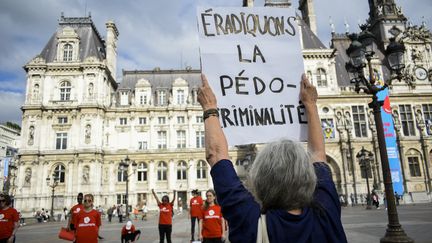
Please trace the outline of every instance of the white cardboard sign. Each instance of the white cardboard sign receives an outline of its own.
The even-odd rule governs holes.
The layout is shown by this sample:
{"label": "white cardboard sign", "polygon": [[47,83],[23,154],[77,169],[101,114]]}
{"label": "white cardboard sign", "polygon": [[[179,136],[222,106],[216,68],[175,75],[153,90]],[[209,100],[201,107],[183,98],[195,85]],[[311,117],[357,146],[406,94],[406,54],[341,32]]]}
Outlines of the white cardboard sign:
{"label": "white cardboard sign", "polygon": [[262,7],[258,8],[198,8],[197,13],[202,71],[206,75],[217,98],[221,124],[227,138],[229,145],[238,145],[256,143],[264,143],[282,138],[287,138],[297,141],[305,141],[307,132],[305,110],[299,102],[299,95],[301,75],[304,71],[299,32],[293,8],[276,8]]}

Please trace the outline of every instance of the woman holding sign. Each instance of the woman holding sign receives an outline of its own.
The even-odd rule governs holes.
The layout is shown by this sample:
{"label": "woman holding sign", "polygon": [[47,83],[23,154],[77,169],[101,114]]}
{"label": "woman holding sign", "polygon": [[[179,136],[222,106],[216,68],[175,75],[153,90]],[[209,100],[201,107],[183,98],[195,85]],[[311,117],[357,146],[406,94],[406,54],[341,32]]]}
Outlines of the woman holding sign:
{"label": "woman holding sign", "polygon": [[300,96],[308,117],[308,142],[309,154],[300,143],[287,140],[282,140],[270,143],[258,154],[249,173],[253,195],[244,187],[237,176],[232,163],[229,159],[227,142],[218,119],[217,100],[204,75],[202,75],[202,85],[198,94],[198,99],[204,111],[206,159],[212,168],[211,173],[217,197],[230,227],[230,234],[229,238],[231,242],[286,242],[347,242],[341,222],[341,211],[337,192],[331,176],[330,170],[326,163],[326,156],[324,142],[316,103],[318,95],[316,89],[307,79],[305,75],[302,76]]}

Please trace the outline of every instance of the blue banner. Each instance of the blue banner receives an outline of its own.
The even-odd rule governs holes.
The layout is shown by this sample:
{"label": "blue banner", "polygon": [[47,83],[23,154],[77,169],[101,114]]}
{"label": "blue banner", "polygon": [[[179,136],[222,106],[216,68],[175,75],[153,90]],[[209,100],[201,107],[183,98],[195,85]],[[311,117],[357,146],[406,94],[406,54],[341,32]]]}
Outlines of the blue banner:
{"label": "blue banner", "polygon": [[377,95],[379,101],[384,101],[384,104],[381,108],[381,115],[383,124],[386,146],[390,169],[394,192],[400,195],[404,194],[403,180],[397,144],[396,138],[396,134],[394,129],[394,125],[392,117],[392,111],[390,103],[388,88],[384,89],[386,90],[380,91]]}
{"label": "blue banner", "polygon": [[4,164],[3,163],[4,169],[4,175],[3,175],[6,181],[8,174],[10,160],[13,158],[9,157],[5,157],[3,158]]}

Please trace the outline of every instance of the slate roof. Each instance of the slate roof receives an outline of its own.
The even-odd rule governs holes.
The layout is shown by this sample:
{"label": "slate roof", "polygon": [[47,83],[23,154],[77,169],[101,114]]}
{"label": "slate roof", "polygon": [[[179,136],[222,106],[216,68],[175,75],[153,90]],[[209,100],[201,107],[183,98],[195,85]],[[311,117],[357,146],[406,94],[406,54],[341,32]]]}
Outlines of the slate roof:
{"label": "slate roof", "polygon": [[79,49],[79,61],[83,61],[87,57],[93,56],[97,58],[101,61],[105,59],[105,44],[99,33],[93,23],[91,17],[68,17],[68,18],[61,16],[58,29],[52,36],[42,51],[40,55],[47,62],[51,62],[56,61],[57,51],[57,34],[62,32],[63,28],[67,27],[71,27],[75,30],[78,35],[80,40]]}
{"label": "slate roof", "polygon": [[187,81],[189,90],[196,89],[201,85],[201,70],[170,70],[146,71],[136,70],[134,71],[123,71],[123,77],[122,81],[119,85],[119,90],[124,89],[135,89],[137,81],[141,79],[145,79],[149,81],[152,87],[152,93],[157,89],[171,89],[174,81],[178,78],[181,78]]}
{"label": "slate roof", "polygon": [[312,31],[308,25],[299,17],[298,16],[299,22],[300,20],[299,25],[301,29],[302,33],[302,38],[303,48],[306,49],[328,49],[321,41]]}

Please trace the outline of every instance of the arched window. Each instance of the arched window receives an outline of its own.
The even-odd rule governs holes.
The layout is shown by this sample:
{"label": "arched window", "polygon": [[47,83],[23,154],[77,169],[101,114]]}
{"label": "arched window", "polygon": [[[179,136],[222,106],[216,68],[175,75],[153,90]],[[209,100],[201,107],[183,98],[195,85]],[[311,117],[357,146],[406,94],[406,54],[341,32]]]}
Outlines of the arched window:
{"label": "arched window", "polygon": [[419,157],[417,156],[409,156],[408,158],[408,162],[409,166],[410,174],[412,177],[420,177],[421,175],[420,167],[419,162]]}
{"label": "arched window", "polygon": [[207,166],[205,161],[201,160],[200,160],[197,165],[197,179],[205,179],[207,176],[206,170],[207,172]]}
{"label": "arched window", "polygon": [[317,73],[317,86],[320,87],[327,87],[327,78],[325,70],[321,68],[318,68]]}
{"label": "arched window", "polygon": [[186,180],[187,178],[187,165],[185,161],[180,161],[177,165],[177,180]]}
{"label": "arched window", "polygon": [[138,172],[137,175],[138,176],[137,180],[141,182],[146,181],[147,181],[147,173],[148,169],[147,168],[147,164],[143,162],[138,165],[137,172]]}
{"label": "arched window", "polygon": [[158,180],[161,181],[166,181],[167,179],[167,165],[164,161],[160,161],[158,164],[157,169]]}
{"label": "arched window", "polygon": [[53,176],[56,178],[58,178],[58,182],[60,183],[64,183],[65,181],[65,169],[64,165],[60,164],[59,164],[55,167]]}
{"label": "arched window", "polygon": [[73,48],[71,44],[65,44],[63,48],[63,61],[72,61]]}
{"label": "arched window", "polygon": [[66,81],[65,81],[60,84],[60,100],[65,101],[66,101],[70,100],[71,86],[70,82]]}
{"label": "arched window", "polygon": [[120,164],[118,167],[118,182],[125,182],[126,180],[126,176],[127,170],[122,169],[124,170],[122,170]]}

